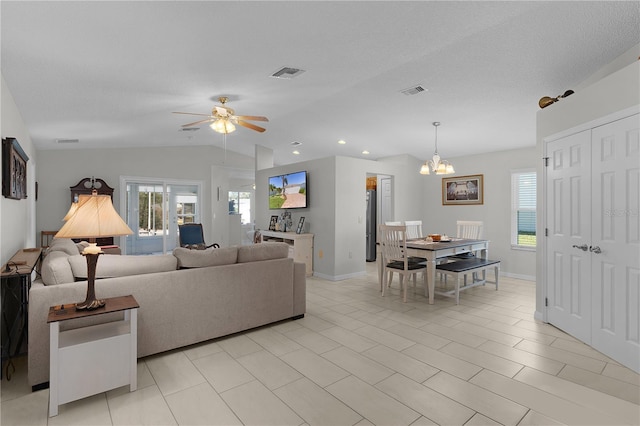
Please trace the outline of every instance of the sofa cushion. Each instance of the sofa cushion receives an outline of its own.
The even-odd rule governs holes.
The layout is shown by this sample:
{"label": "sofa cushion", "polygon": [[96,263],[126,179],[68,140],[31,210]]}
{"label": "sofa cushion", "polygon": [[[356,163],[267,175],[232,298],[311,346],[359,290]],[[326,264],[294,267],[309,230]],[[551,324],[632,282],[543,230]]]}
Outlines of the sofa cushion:
{"label": "sofa cushion", "polygon": [[76,255],[80,253],[77,245],[71,239],[63,238],[54,238],[51,243],[46,253],[47,254],[57,251],[63,252],[69,255]]}
{"label": "sofa cushion", "polygon": [[53,251],[45,256],[42,262],[40,270],[42,282],[46,285],[52,285],[75,282],[71,267],[68,261],[69,255],[63,251]]}
{"label": "sofa cushion", "polygon": [[282,242],[265,242],[263,243],[238,247],[238,263],[276,259],[283,258],[287,258],[289,253],[289,244]]}
{"label": "sofa cushion", "polygon": [[[96,278],[118,277],[170,271],[177,269],[177,260],[172,254],[162,255],[133,255],[129,256],[113,255],[106,254],[100,256],[97,263],[96,272]],[[80,255],[68,256],[68,261],[71,266],[73,276],[77,279],[86,279],[87,275],[87,262],[84,256]]]}
{"label": "sofa cushion", "polygon": [[174,248],[173,255],[178,259],[178,268],[193,268],[233,264],[237,262],[238,252],[238,247],[215,248],[211,248],[203,250],[193,250],[181,247]]}

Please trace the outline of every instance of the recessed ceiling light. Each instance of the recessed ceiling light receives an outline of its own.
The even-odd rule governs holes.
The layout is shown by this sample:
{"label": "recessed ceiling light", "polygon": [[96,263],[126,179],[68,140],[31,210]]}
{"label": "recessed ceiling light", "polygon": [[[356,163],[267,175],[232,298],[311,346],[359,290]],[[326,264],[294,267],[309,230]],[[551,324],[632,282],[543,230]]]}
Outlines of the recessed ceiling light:
{"label": "recessed ceiling light", "polygon": [[341,139],[341,140],[338,141],[338,144],[345,145],[346,143],[346,141]]}
{"label": "recessed ceiling light", "polygon": [[295,150],[291,152],[295,155],[299,155],[301,153],[299,151]]}
{"label": "recessed ceiling light", "polygon": [[361,154],[365,155],[369,155],[370,153],[369,151],[365,150],[361,152],[363,153]]}
{"label": "recessed ceiling light", "polygon": [[299,146],[303,144],[299,141],[294,141],[290,143],[292,144],[290,145],[295,146]]}

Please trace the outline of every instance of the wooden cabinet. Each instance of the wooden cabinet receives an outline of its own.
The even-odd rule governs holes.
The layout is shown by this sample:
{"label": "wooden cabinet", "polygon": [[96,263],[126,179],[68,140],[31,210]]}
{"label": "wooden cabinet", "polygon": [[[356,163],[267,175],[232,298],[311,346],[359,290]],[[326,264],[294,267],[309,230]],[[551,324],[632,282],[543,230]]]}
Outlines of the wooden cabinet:
{"label": "wooden cabinet", "polygon": [[306,275],[309,276],[313,275],[313,239],[314,235],[309,233],[305,234],[297,234],[293,232],[261,231],[261,235],[262,241],[278,241],[287,243],[290,247],[289,252],[289,257],[293,258],[295,262],[304,263],[306,264]]}

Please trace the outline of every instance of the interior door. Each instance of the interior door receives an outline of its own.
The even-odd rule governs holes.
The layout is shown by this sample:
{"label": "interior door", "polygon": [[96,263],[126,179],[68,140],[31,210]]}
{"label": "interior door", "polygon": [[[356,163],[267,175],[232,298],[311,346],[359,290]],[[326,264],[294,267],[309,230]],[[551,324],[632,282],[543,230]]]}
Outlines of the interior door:
{"label": "interior door", "polygon": [[392,181],[391,177],[384,177],[379,180],[380,184],[380,213],[378,219],[378,224],[393,220],[393,214]]}
{"label": "interior door", "polygon": [[592,174],[593,220],[591,253],[593,292],[592,346],[635,370],[640,372],[640,165],[639,116],[636,115],[592,129]]}
{"label": "interior door", "polygon": [[587,130],[546,144],[546,151],[549,163],[546,169],[546,195],[547,201],[546,220],[548,236],[545,240],[547,245],[547,309],[548,321],[563,330],[587,343],[591,343],[591,294],[590,253],[587,249],[591,243],[591,199],[590,195],[591,177],[591,131]]}

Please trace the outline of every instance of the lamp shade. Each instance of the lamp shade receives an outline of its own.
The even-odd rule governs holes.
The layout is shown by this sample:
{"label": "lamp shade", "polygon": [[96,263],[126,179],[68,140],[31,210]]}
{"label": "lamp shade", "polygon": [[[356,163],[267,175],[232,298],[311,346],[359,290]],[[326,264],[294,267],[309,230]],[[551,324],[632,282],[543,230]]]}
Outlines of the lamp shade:
{"label": "lamp shade", "polygon": [[68,211],[65,216],[64,215],[63,221],[67,221],[68,220],[74,215],[76,211],[78,206],[78,202],[73,202],[70,207]]}
{"label": "lamp shade", "polygon": [[99,195],[95,192],[91,195],[81,195],[77,204],[77,209],[66,222],[54,237],[59,238],[93,238],[107,236],[116,236],[129,235],[133,233],[132,231],[115,210],[113,206],[109,195]]}

